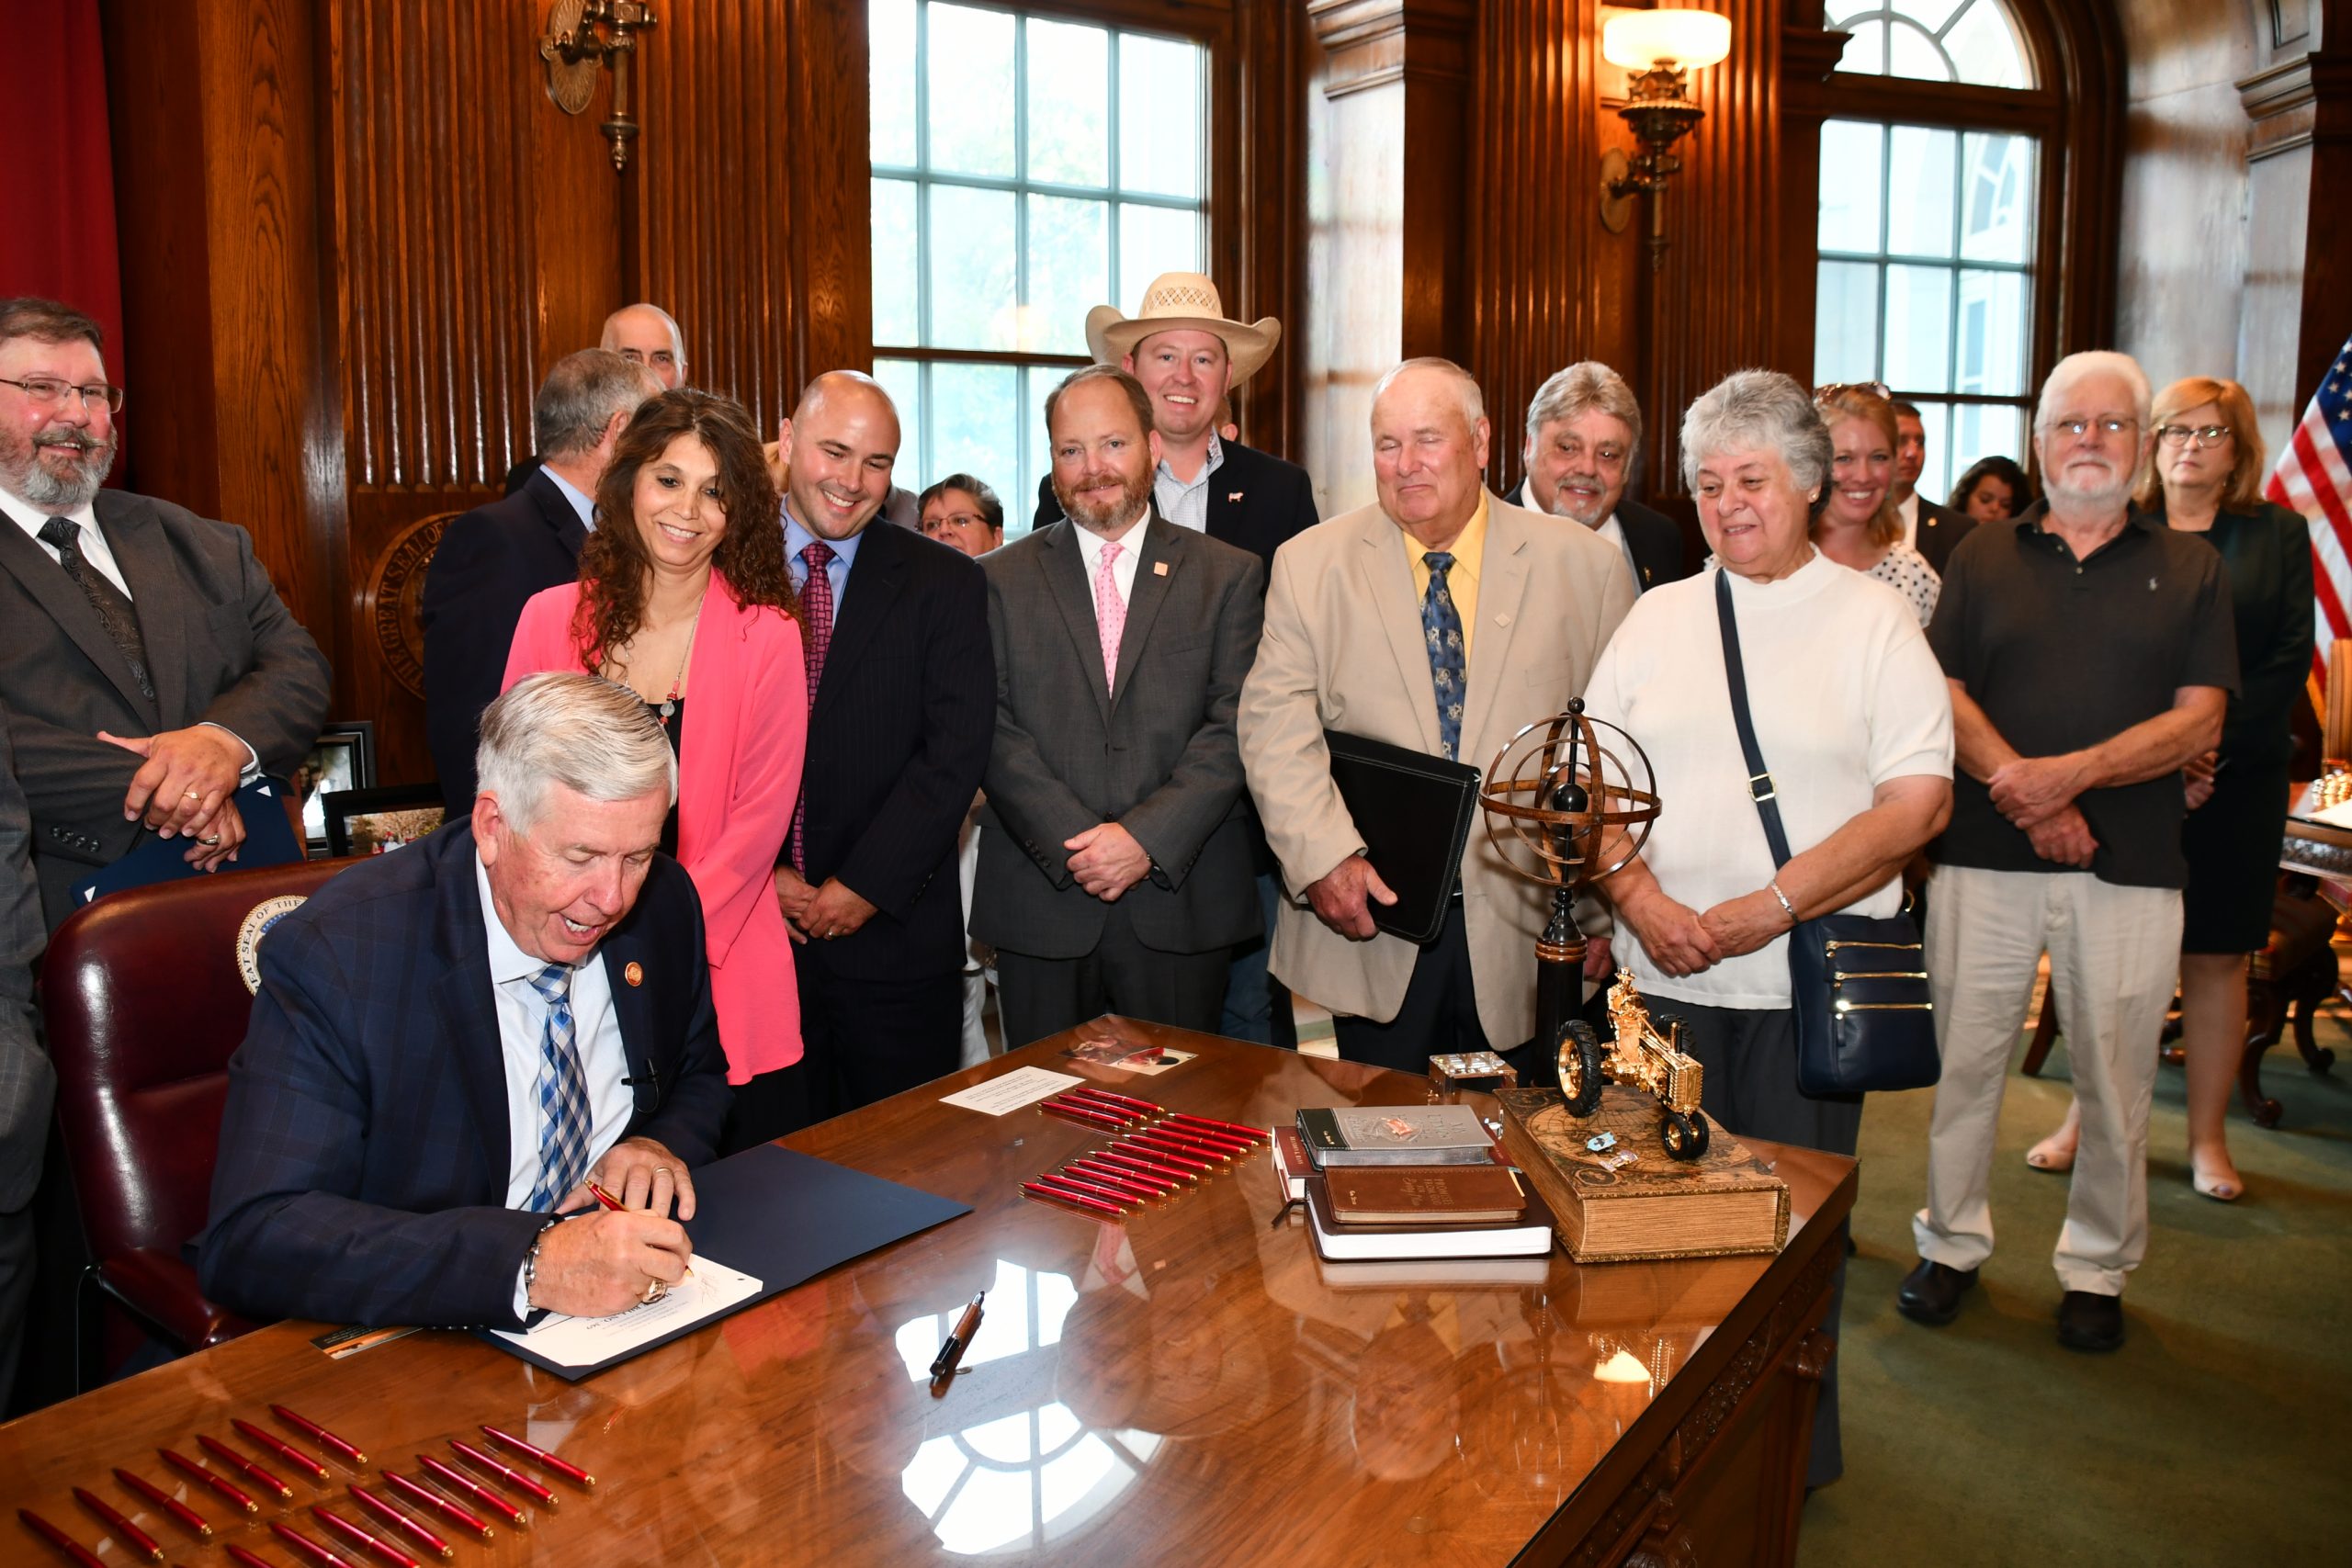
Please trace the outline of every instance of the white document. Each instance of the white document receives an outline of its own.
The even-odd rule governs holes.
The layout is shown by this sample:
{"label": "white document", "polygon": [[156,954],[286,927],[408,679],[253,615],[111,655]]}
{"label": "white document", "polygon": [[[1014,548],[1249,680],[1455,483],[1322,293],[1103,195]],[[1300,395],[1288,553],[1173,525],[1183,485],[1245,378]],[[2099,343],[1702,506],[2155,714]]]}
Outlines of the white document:
{"label": "white document", "polygon": [[999,1116],[1086,1081],[1082,1077],[1034,1066],[1023,1066],[943,1098],[941,1102]]}
{"label": "white document", "polygon": [[2341,829],[2352,829],[2352,801],[2346,801],[2309,813],[2310,819]]}
{"label": "white document", "polygon": [[722,1313],[759,1293],[763,1281],[697,1255],[692,1261],[690,1275],[671,1288],[662,1298],[604,1318],[571,1317],[552,1313],[527,1331],[492,1330],[499,1336],[567,1369],[592,1366],[629,1352],[677,1330]]}

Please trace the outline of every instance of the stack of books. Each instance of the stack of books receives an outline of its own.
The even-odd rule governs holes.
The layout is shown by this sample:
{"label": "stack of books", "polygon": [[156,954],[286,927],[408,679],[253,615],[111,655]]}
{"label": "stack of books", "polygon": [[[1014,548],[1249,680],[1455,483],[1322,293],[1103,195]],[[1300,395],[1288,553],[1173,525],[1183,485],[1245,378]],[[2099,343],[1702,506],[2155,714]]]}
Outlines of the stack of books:
{"label": "stack of books", "polygon": [[1277,1129],[1276,1156],[1285,1197],[1304,1202],[1316,1252],[1327,1262],[1544,1258],[1551,1250],[1555,1222],[1548,1207],[1523,1183],[1469,1106],[1419,1106],[1302,1109],[1294,1127]]}

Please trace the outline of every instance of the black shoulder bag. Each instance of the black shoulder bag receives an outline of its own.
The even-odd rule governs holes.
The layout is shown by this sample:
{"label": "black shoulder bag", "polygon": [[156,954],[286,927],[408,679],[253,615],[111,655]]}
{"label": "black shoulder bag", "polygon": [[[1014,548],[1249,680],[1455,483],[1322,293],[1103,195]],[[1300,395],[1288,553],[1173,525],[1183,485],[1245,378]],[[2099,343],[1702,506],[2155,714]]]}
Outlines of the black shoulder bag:
{"label": "black shoulder bag", "polygon": [[[1909,913],[1886,918],[1832,914],[1796,922],[1789,936],[1789,960],[1797,1037],[1797,1077],[1803,1093],[1818,1096],[1922,1088],[1937,1083],[1940,1067],[1919,932]],[[1792,858],[1775,798],[1776,789],[1761,756],[1751,719],[1728,576],[1718,569],[1716,597],[1731,705],[1755,803],[1777,868]]]}

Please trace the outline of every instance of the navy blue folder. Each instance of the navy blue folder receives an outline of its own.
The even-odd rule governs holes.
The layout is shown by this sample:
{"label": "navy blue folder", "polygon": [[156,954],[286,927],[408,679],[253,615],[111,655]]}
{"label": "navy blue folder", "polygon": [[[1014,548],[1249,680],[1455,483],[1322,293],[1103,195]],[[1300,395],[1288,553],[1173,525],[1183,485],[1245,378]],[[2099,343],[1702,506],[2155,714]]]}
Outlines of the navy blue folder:
{"label": "navy blue folder", "polygon": [[[225,869],[248,870],[294,863],[304,858],[284,808],[285,785],[265,776],[237,791],[234,799],[247,833],[234,862],[225,863]],[[73,889],[77,909],[100,896],[130,888],[204,874],[184,859],[192,840],[183,838],[165,840],[144,834],[139,845]]]}

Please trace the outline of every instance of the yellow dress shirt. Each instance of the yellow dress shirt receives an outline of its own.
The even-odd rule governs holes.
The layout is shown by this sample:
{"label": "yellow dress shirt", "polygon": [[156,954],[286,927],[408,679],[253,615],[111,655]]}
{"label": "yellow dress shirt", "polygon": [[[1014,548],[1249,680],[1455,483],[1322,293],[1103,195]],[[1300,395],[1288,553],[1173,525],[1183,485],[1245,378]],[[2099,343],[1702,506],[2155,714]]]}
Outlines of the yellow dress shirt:
{"label": "yellow dress shirt", "polygon": [[[1482,488],[1477,506],[1467,525],[1447,548],[1455,559],[1448,573],[1448,589],[1464,630],[1464,669],[1466,673],[1474,645],[1480,574],[1488,514],[1487,502]],[[1417,607],[1426,602],[1431,575],[1424,558],[1429,552],[1401,528],[1397,531],[1407,551],[1415,584]]]}

